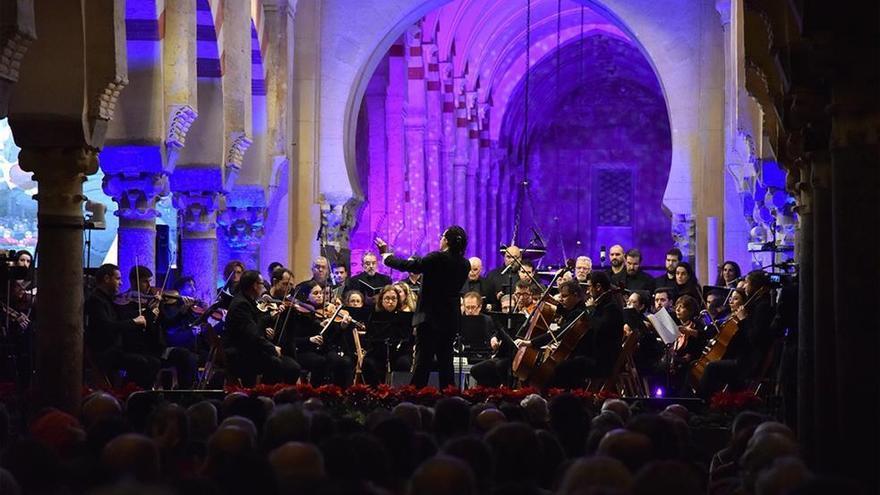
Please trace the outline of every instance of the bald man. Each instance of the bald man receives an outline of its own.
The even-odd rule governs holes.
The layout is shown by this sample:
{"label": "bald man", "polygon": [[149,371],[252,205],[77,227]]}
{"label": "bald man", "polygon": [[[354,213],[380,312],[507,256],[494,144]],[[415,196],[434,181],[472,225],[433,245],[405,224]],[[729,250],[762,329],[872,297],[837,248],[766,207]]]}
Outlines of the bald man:
{"label": "bald man", "polygon": [[519,263],[522,261],[522,254],[520,248],[516,246],[509,246],[504,253],[504,264],[494,269],[487,274],[485,288],[485,302],[494,309],[500,307],[499,298],[501,293],[507,294],[513,292],[514,286],[518,280]]}
{"label": "bald man", "polygon": [[469,272],[468,277],[460,292],[463,295],[469,292],[476,292],[485,297],[487,296],[486,289],[488,289],[488,282],[483,276],[482,278],[483,268],[482,260],[477,257],[470,257],[469,261],[471,268]]}

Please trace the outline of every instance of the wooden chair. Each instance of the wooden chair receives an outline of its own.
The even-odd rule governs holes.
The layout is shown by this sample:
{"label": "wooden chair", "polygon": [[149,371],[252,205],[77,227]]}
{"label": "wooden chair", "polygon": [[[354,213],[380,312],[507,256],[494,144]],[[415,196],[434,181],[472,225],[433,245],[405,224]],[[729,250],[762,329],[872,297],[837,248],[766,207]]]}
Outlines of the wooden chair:
{"label": "wooden chair", "polygon": [[228,359],[220,338],[213,327],[207,323],[202,325],[202,330],[205,335],[210,347],[206,362],[196,385],[197,389],[202,390],[206,389],[210,384],[218,371],[222,371],[225,378],[225,382],[236,381],[240,386],[240,381],[231,377],[228,368]]}
{"label": "wooden chair", "polygon": [[771,396],[778,395],[778,384],[776,378],[776,372],[778,368],[784,344],[784,338],[781,337],[774,340],[761,364],[758,375],[749,383],[747,389],[756,395],[758,395],[763,391]]}

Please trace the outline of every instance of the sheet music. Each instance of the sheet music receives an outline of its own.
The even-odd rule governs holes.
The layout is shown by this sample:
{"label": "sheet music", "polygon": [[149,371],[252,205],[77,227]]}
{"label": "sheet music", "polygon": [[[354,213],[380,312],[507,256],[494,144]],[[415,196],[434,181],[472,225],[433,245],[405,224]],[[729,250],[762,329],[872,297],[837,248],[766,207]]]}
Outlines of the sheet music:
{"label": "sheet music", "polygon": [[668,345],[676,341],[676,340],[680,334],[678,327],[672,317],[665,308],[661,308],[657,313],[648,315],[647,317],[657,332],[663,342]]}

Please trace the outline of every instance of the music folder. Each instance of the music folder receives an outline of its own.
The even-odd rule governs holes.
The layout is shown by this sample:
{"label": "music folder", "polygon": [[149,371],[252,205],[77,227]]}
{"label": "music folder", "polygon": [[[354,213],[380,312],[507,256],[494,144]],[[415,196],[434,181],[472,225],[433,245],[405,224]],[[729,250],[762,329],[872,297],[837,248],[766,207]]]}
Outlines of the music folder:
{"label": "music folder", "polygon": [[673,343],[681,333],[672,317],[665,308],[662,308],[654,314],[649,314],[647,317],[662,340],[666,345]]}
{"label": "music folder", "polygon": [[366,297],[372,297],[376,295],[381,289],[381,287],[375,287],[366,282],[358,277],[357,282],[361,285],[360,290],[364,291]]}
{"label": "music folder", "polygon": [[412,338],[412,323],[413,313],[409,312],[373,312],[367,325],[367,339],[371,341],[382,341],[387,340],[391,342],[398,342]]}

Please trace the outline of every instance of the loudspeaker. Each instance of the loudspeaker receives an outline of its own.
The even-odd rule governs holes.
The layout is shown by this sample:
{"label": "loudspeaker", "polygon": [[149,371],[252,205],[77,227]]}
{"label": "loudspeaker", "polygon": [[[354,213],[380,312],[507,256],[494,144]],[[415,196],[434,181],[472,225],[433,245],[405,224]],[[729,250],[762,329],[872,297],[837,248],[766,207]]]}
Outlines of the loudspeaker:
{"label": "loudspeaker", "polygon": [[156,275],[158,280],[158,274],[164,274],[168,272],[170,261],[170,228],[168,225],[158,224],[156,226],[155,261]]}

